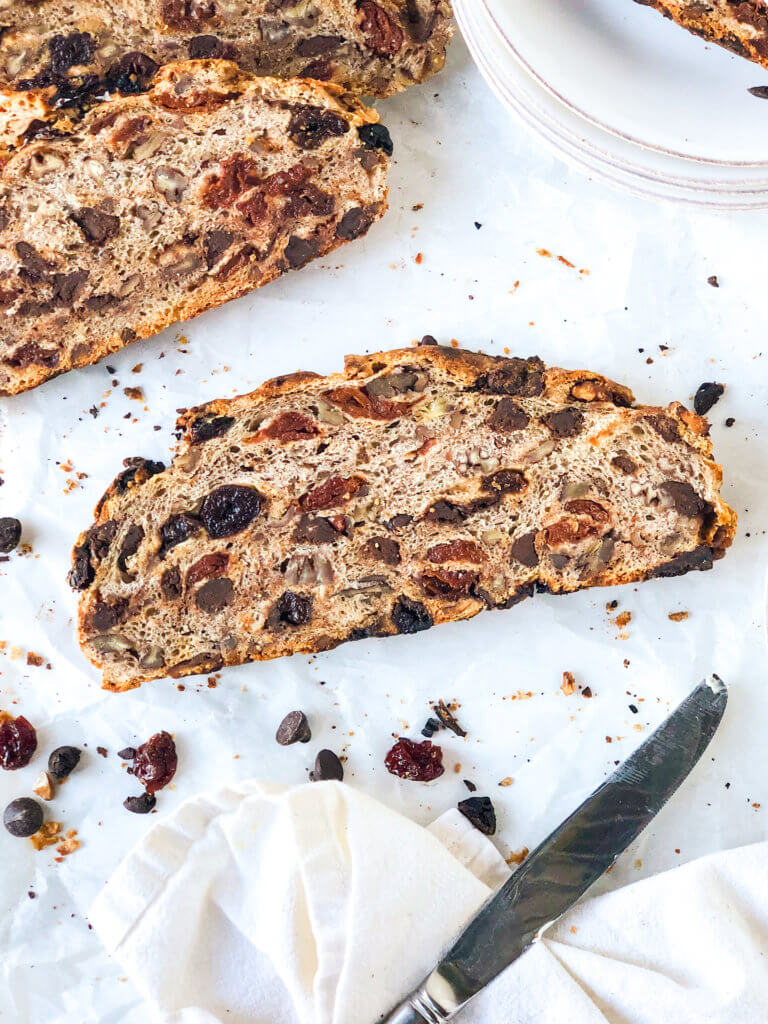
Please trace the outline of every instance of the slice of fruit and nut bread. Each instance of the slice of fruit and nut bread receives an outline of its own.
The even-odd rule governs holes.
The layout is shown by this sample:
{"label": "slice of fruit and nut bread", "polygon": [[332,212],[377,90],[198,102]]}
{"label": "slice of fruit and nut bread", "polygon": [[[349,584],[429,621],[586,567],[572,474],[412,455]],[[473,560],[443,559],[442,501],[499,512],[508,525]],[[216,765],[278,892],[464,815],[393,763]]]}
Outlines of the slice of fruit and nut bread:
{"label": "slice of fruit and nut bread", "polygon": [[0,345],[0,393],[19,393],[73,367],[89,364],[135,340],[243,294],[364,234],[386,208],[386,178],[393,143],[375,113],[337,87],[308,81],[253,78],[229,61],[197,61],[165,66],[148,94],[111,100],[91,110],[76,129],[28,145],[7,163],[0,174],[0,307],[5,315]]}
{"label": "slice of fruit and nut bread", "polygon": [[68,106],[74,113],[106,92],[138,93],[147,88],[160,65],[197,58],[225,58],[253,73],[284,78],[304,77],[333,82],[362,95],[389,96],[441,70],[452,31],[450,0],[123,0],[104,0],[96,6],[89,0],[5,2],[0,13],[0,90],[27,92],[41,103],[37,113],[30,110],[27,124],[17,125],[20,136],[33,120],[44,118],[46,110]]}
{"label": "slice of fruit and nut bread", "polygon": [[590,372],[546,368],[538,359],[498,358],[436,346],[347,358],[345,373],[324,377],[302,372],[271,380],[249,395],[188,410],[178,422],[183,440],[172,466],[131,458],[97,507],[95,524],[78,538],[69,582],[79,592],[79,640],[109,689],[122,690],[154,677],[203,673],[242,662],[330,649],[346,640],[419,632],[434,624],[473,616],[485,608],[507,608],[540,589],[557,593],[709,569],[734,538],[736,516],[720,497],[721,469],[712,459],[707,421],[675,402],[666,409],[633,405],[632,392]]}
{"label": "slice of fruit and nut bread", "polygon": [[709,0],[705,3],[688,0],[635,0],[646,6],[651,6],[695,34],[719,44],[742,56],[768,67],[768,8],[764,0]]}

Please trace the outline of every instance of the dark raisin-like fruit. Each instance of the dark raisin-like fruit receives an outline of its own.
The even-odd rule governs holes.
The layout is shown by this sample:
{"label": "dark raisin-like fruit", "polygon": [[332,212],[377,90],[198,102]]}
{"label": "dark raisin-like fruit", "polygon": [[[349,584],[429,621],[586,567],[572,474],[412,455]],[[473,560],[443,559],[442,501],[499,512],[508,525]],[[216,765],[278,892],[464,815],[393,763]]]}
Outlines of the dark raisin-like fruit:
{"label": "dark raisin-like fruit", "polygon": [[151,460],[140,457],[130,457],[123,460],[123,465],[128,467],[114,479],[113,486],[117,494],[124,494],[132,483],[140,484],[165,470],[165,465],[160,461]]}
{"label": "dark raisin-like fruit", "polygon": [[316,149],[329,138],[341,136],[349,131],[350,126],[347,120],[337,114],[312,105],[303,105],[295,108],[288,124],[288,135],[297,147],[304,149]]}
{"label": "dark raisin-like fruit", "polygon": [[329,477],[324,483],[303,495],[300,500],[301,507],[308,511],[316,511],[328,508],[338,507],[352,499],[360,490],[366,482],[360,477],[354,476],[349,478],[335,477]]}
{"label": "dark raisin-like fruit", "polygon": [[431,781],[443,775],[445,770],[442,761],[443,754],[440,746],[434,745],[428,740],[421,742],[416,742],[407,738],[402,738],[390,749],[385,758],[385,766],[390,773],[406,780],[426,782]]}
{"label": "dark raisin-like fruit", "polygon": [[326,749],[322,749],[318,754],[315,761],[314,769],[310,772],[309,777],[311,782],[330,781],[342,781],[344,772],[341,762],[335,753]]}
{"label": "dark raisin-like fruit", "polygon": [[435,705],[433,705],[433,709],[443,726],[453,732],[460,737],[466,737],[467,733],[459,724],[454,716],[443,700],[441,700]]}
{"label": "dark raisin-like fruit", "polygon": [[366,552],[373,558],[383,562],[388,565],[395,566],[401,564],[401,556],[399,544],[393,539],[382,536],[370,538],[365,547]]}
{"label": "dark raisin-like fruit", "polygon": [[80,228],[87,240],[96,244],[102,244],[119,233],[120,227],[120,221],[118,217],[92,207],[84,207],[71,213],[72,218]]}
{"label": "dark raisin-like fruit", "polygon": [[19,543],[21,536],[22,527],[21,523],[18,519],[11,517],[0,517],[0,553],[6,554],[15,549]]}
{"label": "dark raisin-like fruit", "polygon": [[261,494],[253,487],[233,484],[220,487],[207,495],[201,506],[200,517],[210,538],[217,539],[231,536],[241,532],[260,514],[263,500]]}
{"label": "dark raisin-like fruit", "polygon": [[78,591],[85,590],[93,582],[95,575],[90,559],[90,549],[88,545],[78,545],[73,552],[73,565],[68,575],[68,582],[71,588]]}
{"label": "dark raisin-like fruit", "polygon": [[87,32],[74,32],[66,36],[59,34],[55,35],[49,40],[50,70],[53,75],[63,75],[73,66],[88,64],[93,53],[95,42],[94,38]]}
{"label": "dark raisin-like fruit", "polygon": [[62,746],[55,749],[50,755],[48,761],[48,771],[53,778],[60,780],[68,777],[78,764],[81,756],[81,752],[79,748],[72,746]]}
{"label": "dark raisin-like fruit", "polygon": [[511,432],[524,429],[530,421],[529,417],[522,408],[509,397],[504,397],[499,401],[488,422],[491,429],[504,432]]}
{"label": "dark raisin-like fruit", "polygon": [[440,569],[436,568],[423,573],[420,578],[420,582],[427,594],[431,596],[444,598],[448,600],[455,600],[472,594],[479,579],[478,572],[462,570]]}
{"label": "dark raisin-like fruit", "polygon": [[393,155],[394,147],[389,131],[385,126],[379,123],[362,125],[358,129],[358,136],[365,149],[382,151],[386,156],[390,157]]}
{"label": "dark raisin-like fruit", "polygon": [[234,586],[231,580],[225,577],[208,581],[199,588],[195,596],[195,603],[200,610],[209,614],[214,614],[220,612],[231,604],[234,599]]}
{"label": "dark raisin-like fruit", "polygon": [[13,800],[5,809],[3,816],[3,823],[8,832],[15,837],[29,837],[35,834],[43,824],[44,814],[42,806],[34,799],[24,797]]}
{"label": "dark raisin-like fruit", "polygon": [[156,804],[156,798],[153,793],[146,792],[136,797],[129,797],[124,800],[123,805],[129,812],[140,814],[146,814],[152,811]]}
{"label": "dark raisin-like fruit", "polygon": [[430,716],[421,731],[421,734],[428,739],[431,739],[433,735],[443,727],[442,723],[436,718]]}
{"label": "dark raisin-like fruit", "polygon": [[255,440],[274,440],[286,443],[298,441],[309,440],[319,435],[320,431],[314,420],[304,414],[293,411],[286,411],[276,416],[266,427],[259,430],[255,436]]}
{"label": "dark raisin-like fruit", "polygon": [[307,718],[304,712],[296,710],[289,713],[281,722],[276,733],[276,740],[279,745],[288,746],[297,742],[306,743],[311,740],[311,732]]}
{"label": "dark raisin-like fruit", "polygon": [[218,438],[227,433],[235,421],[233,417],[225,416],[210,418],[205,417],[195,420],[191,426],[191,435],[193,443],[203,443],[215,438]]}
{"label": "dark raisin-like fruit", "polygon": [[0,717],[0,767],[6,770],[15,770],[25,767],[31,760],[37,746],[37,738],[35,729],[24,716],[14,718],[4,713]]}
{"label": "dark raisin-like fruit", "polygon": [[712,382],[705,382],[700,385],[696,393],[694,400],[694,408],[696,413],[700,415],[706,415],[722,396],[725,390],[724,384]]}
{"label": "dark raisin-like fruit", "polygon": [[155,734],[137,749],[133,765],[133,774],[142,783],[149,794],[153,794],[167,785],[172,780],[177,768],[177,754],[174,741],[169,733],[163,731]]}
{"label": "dark raisin-like fruit", "polygon": [[535,397],[543,392],[545,384],[544,375],[545,368],[543,362],[537,357],[521,358],[514,357],[507,359],[498,359],[494,369],[477,377],[474,388],[480,392],[525,397]]}
{"label": "dark raisin-like fruit", "polygon": [[413,516],[406,514],[397,514],[385,523],[386,527],[392,531],[405,528],[413,521]]}
{"label": "dark raisin-like fruit", "polygon": [[112,604],[97,600],[92,611],[88,617],[88,622],[89,628],[99,633],[107,632],[113,628],[122,618],[125,613],[127,603],[123,600],[119,600]]}
{"label": "dark raisin-like fruit", "polygon": [[427,557],[431,562],[442,563],[455,561],[479,563],[485,560],[486,556],[480,547],[472,541],[460,539],[435,545],[428,549]]}
{"label": "dark raisin-like fruit", "polygon": [[419,602],[414,601],[403,594],[394,604],[391,615],[393,623],[399,634],[414,634],[431,628],[434,624],[433,619],[427,608]]}
{"label": "dark raisin-like fruit", "polygon": [[[204,250],[207,264],[209,269],[213,267],[221,257],[231,246],[234,240],[234,235],[230,232],[222,229],[218,229],[208,233],[205,238],[204,243]],[[193,438],[197,440],[194,436],[194,424],[193,427]]]}
{"label": "dark raisin-like fruit", "polygon": [[188,44],[188,52],[191,59],[207,59],[219,57],[223,56],[224,50],[223,42],[213,35],[198,35],[189,40]]}
{"label": "dark raisin-like fruit", "polygon": [[510,469],[502,469],[489,476],[482,478],[483,488],[491,492],[497,492],[501,494],[515,494],[520,493],[526,489],[528,482],[524,473],[518,470]]}
{"label": "dark raisin-like fruit", "polygon": [[278,598],[274,609],[272,618],[278,622],[294,626],[301,626],[306,624],[310,621],[312,614],[312,597],[287,591]]}
{"label": "dark raisin-like fruit", "polygon": [[576,409],[572,408],[566,408],[556,412],[552,412],[541,419],[549,428],[556,437],[564,438],[576,436],[582,428],[584,418],[582,413]]}
{"label": "dark raisin-like fruit", "polygon": [[496,819],[495,810],[489,797],[472,797],[458,803],[458,810],[470,821],[472,825],[485,835],[490,836],[494,835],[496,831]]}
{"label": "dark raisin-like fruit", "polygon": [[129,95],[141,93],[147,90],[158,69],[159,65],[147,55],[139,51],[132,51],[125,54],[113,65],[108,69],[105,78],[107,89]]}
{"label": "dark raisin-like fruit", "polygon": [[170,549],[187,540],[201,528],[201,524],[197,517],[190,514],[183,513],[175,515],[171,515],[161,527],[161,545],[159,553],[161,558]]}
{"label": "dark raisin-like fruit", "polygon": [[682,516],[689,518],[694,518],[703,514],[706,510],[707,504],[696,492],[690,483],[682,481],[670,481],[663,482],[660,489],[668,498],[675,510]]}
{"label": "dark raisin-like fruit", "polygon": [[691,571],[707,571],[713,569],[713,554],[712,549],[705,545],[701,545],[691,551],[681,552],[676,555],[668,562],[658,567],[651,572],[652,578],[670,578],[684,575]]}
{"label": "dark raisin-like fruit", "polygon": [[204,580],[214,580],[223,576],[228,568],[230,557],[227,552],[215,552],[201,557],[187,570],[186,581],[188,586],[192,586]]}
{"label": "dark raisin-like fruit", "polygon": [[145,535],[142,527],[136,524],[131,524],[127,530],[121,545],[118,560],[118,566],[121,571],[125,572],[127,568],[126,563],[127,558],[132,557],[137,551]]}

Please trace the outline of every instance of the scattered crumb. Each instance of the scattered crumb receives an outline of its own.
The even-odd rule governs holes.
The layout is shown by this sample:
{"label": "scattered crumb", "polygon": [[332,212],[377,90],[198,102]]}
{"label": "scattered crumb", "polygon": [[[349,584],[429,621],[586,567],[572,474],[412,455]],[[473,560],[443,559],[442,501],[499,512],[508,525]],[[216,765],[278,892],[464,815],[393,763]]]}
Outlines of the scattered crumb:
{"label": "scattered crumb", "polygon": [[30,841],[37,852],[42,850],[59,842],[59,837],[62,827],[61,822],[49,821],[44,823],[38,831],[30,837]]}
{"label": "scattered crumb", "polygon": [[75,838],[77,835],[77,830],[69,830],[66,834],[65,840],[56,847],[57,851],[62,858],[71,854],[81,847],[81,842]]}
{"label": "scattered crumb", "polygon": [[526,858],[530,853],[529,848],[524,846],[518,851],[511,851],[509,855],[506,859],[506,864],[514,864],[519,866]]}
{"label": "scattered crumb", "polygon": [[419,265],[422,264],[424,257],[423,258],[423,254],[424,253],[418,252],[414,258],[414,262]]}
{"label": "scattered crumb", "polygon": [[574,694],[576,688],[575,685],[575,680],[573,674],[568,671],[564,671],[562,679],[561,690],[565,696],[570,696]]}
{"label": "scattered crumb", "polygon": [[412,206],[412,211],[414,212],[418,212],[423,209],[424,205],[423,203],[418,203]]}
{"label": "scattered crumb", "polygon": [[132,368],[131,372],[135,374],[137,374],[141,372],[143,368],[143,363],[138,363]]}
{"label": "scattered crumb", "polygon": [[44,664],[44,660],[42,656],[30,650],[27,654],[26,661],[27,665],[38,667],[42,666]]}
{"label": "scattered crumb", "polygon": [[130,399],[143,402],[145,399],[144,393],[142,388],[137,386],[138,387],[127,387],[123,388],[124,395]]}
{"label": "scattered crumb", "polygon": [[668,617],[670,621],[676,622],[680,622],[685,620],[689,618],[690,613],[686,610],[687,611],[681,611],[673,612],[669,613]]}
{"label": "scattered crumb", "polygon": [[107,749],[102,746],[97,746],[96,750],[99,755],[105,758],[109,755]]}
{"label": "scattered crumb", "polygon": [[48,801],[52,799],[54,795],[54,788],[53,781],[50,775],[47,771],[41,771],[33,788],[33,792],[44,800]]}
{"label": "scattered crumb", "polygon": [[592,689],[588,686],[584,686],[581,692],[582,697],[587,698],[587,699],[592,698],[593,694]]}
{"label": "scattered crumb", "polygon": [[507,777],[500,781],[498,785],[501,787],[508,787],[512,785],[513,781],[512,777]]}
{"label": "scattered crumb", "polygon": [[630,611],[626,611],[621,613],[615,618],[615,623],[619,628],[623,628],[630,623],[632,616]]}
{"label": "scattered crumb", "polygon": [[712,275],[707,278],[707,283],[711,286],[715,288],[719,288],[719,281],[717,275]]}
{"label": "scattered crumb", "polygon": [[729,428],[733,426],[735,423],[735,418],[733,417],[728,417],[725,421],[725,426]]}

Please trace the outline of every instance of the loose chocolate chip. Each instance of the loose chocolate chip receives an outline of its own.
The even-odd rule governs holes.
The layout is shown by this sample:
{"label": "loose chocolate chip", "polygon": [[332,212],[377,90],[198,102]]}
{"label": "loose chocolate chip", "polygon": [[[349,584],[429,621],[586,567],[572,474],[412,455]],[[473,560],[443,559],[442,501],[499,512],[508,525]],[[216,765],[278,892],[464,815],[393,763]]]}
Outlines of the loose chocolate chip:
{"label": "loose chocolate chip", "polygon": [[419,602],[414,601],[404,595],[397,599],[393,606],[392,613],[392,620],[399,634],[409,635],[424,631],[432,627],[434,623],[431,615],[426,607]]}
{"label": "loose chocolate chip", "polygon": [[372,557],[389,565],[395,566],[401,564],[401,556],[399,544],[392,539],[382,536],[378,536],[370,539],[365,546],[367,553]]}
{"label": "loose chocolate chip", "polygon": [[433,705],[433,709],[443,726],[453,732],[460,737],[466,737],[467,733],[459,724],[443,700],[441,700],[435,705]]}
{"label": "loose chocolate chip", "polygon": [[201,505],[200,518],[209,536],[213,539],[219,539],[241,533],[261,513],[263,501],[262,496],[255,488],[242,485],[224,485],[208,494]]}
{"label": "loose chocolate chip", "polygon": [[498,365],[487,373],[477,377],[474,389],[486,393],[526,397],[535,397],[544,390],[544,363],[537,357],[522,358],[515,357],[508,359],[497,359]]}
{"label": "loose chocolate chip", "polygon": [[583,425],[584,419],[583,415],[579,410],[572,408],[567,408],[551,413],[543,417],[542,420],[549,428],[555,436],[561,438],[572,437],[578,434]]}
{"label": "loose chocolate chip", "polygon": [[311,740],[311,730],[306,715],[298,709],[287,714],[278,727],[276,734],[276,740],[279,745],[286,746],[299,742],[306,743]]}
{"label": "loose chocolate chip", "polygon": [[98,244],[102,244],[108,239],[117,235],[120,229],[120,218],[92,207],[84,207],[72,213],[72,218],[78,225],[88,241]]}
{"label": "loose chocolate chip", "polygon": [[196,605],[201,611],[211,614],[218,613],[231,604],[234,599],[234,587],[232,581],[225,577],[208,581],[200,587],[195,596]]}
{"label": "loose chocolate chip", "polygon": [[335,753],[327,749],[323,749],[318,754],[315,761],[314,769],[310,772],[309,777],[311,782],[328,781],[342,781],[344,773],[342,764]]}
{"label": "loose chocolate chip", "polygon": [[676,512],[685,517],[694,518],[705,513],[707,503],[698,495],[690,483],[682,481],[674,481],[670,480],[663,483],[660,488],[669,498]]}
{"label": "loose chocolate chip", "polygon": [[138,814],[146,814],[153,810],[156,804],[156,796],[146,792],[136,797],[129,797],[124,800],[123,805],[128,811]]}
{"label": "loose chocolate chip", "polygon": [[107,71],[105,81],[108,91],[113,91],[128,95],[137,94],[147,90],[159,66],[153,59],[139,51],[132,51],[123,55],[116,64],[112,65]]}
{"label": "loose chocolate chip", "polygon": [[285,248],[284,253],[288,266],[292,269],[299,269],[304,266],[318,254],[319,250],[317,242],[313,240],[304,239],[295,235],[291,235]]}
{"label": "loose chocolate chip", "polygon": [[191,59],[214,58],[222,56],[224,51],[223,43],[215,35],[198,35],[189,40],[188,44],[188,52]]}
{"label": "loose chocolate chip", "polygon": [[623,473],[627,475],[632,475],[637,471],[638,466],[628,455],[621,453],[612,458],[611,463]]}
{"label": "loose chocolate chip", "polygon": [[161,591],[164,598],[169,601],[177,600],[182,595],[182,583],[179,568],[174,566],[163,573],[160,582]]}
{"label": "loose chocolate chip", "polygon": [[706,571],[713,568],[713,552],[709,547],[702,545],[690,551],[678,553],[668,562],[655,569],[651,574],[654,578],[669,578],[681,576],[691,571]]}
{"label": "loose chocolate chip", "polygon": [[80,762],[81,752],[79,748],[72,746],[62,746],[55,749],[50,755],[48,761],[48,771],[50,775],[57,780],[67,778]]}
{"label": "loose chocolate chip", "polygon": [[694,406],[695,412],[699,415],[706,415],[722,396],[725,390],[724,384],[712,382],[705,382],[700,385],[696,393],[694,400]]}
{"label": "loose chocolate chip", "polygon": [[464,779],[463,782],[467,789],[471,792],[476,792],[477,787],[474,783],[469,780]]}
{"label": "loose chocolate chip", "polygon": [[389,157],[393,156],[394,146],[389,131],[385,126],[379,123],[362,125],[358,129],[358,135],[364,147],[369,150],[379,150]]}
{"label": "loose chocolate chip", "polygon": [[161,558],[172,548],[187,540],[201,528],[201,522],[197,517],[186,513],[171,515],[161,527],[161,546],[159,552]]}
{"label": "loose chocolate chip", "polygon": [[477,829],[485,835],[490,836],[494,835],[496,831],[496,819],[495,810],[489,797],[471,797],[458,803],[458,809],[471,823]]}
{"label": "loose chocolate chip", "polygon": [[752,95],[757,98],[768,99],[768,86],[760,85],[761,86],[750,87],[747,91]]}
{"label": "loose chocolate chip", "polygon": [[122,760],[127,761],[131,761],[135,759],[136,753],[136,749],[132,747],[127,747],[117,752],[117,756]]}
{"label": "loose chocolate chip", "polygon": [[0,517],[0,553],[6,554],[15,549],[18,545],[21,537],[22,527],[21,523],[18,519],[11,517]]}
{"label": "loose chocolate chip", "polygon": [[510,432],[524,429],[530,423],[530,418],[521,407],[508,397],[504,397],[499,401],[488,422],[491,429],[506,432]]}
{"label": "loose chocolate chip", "polygon": [[287,130],[289,136],[296,146],[302,149],[315,149],[328,139],[346,134],[349,130],[350,126],[347,120],[337,114],[312,105],[305,105],[294,108]]}
{"label": "loose chocolate chip", "polygon": [[532,568],[539,564],[539,557],[535,547],[536,532],[532,531],[516,539],[513,543],[510,550],[511,559],[527,567]]}
{"label": "loose chocolate chip", "polygon": [[293,626],[301,626],[306,624],[311,620],[313,600],[311,596],[300,595],[286,590],[278,599],[271,617],[278,622]]}
{"label": "loose chocolate chip", "polygon": [[205,237],[204,244],[204,250],[208,269],[212,268],[229,248],[234,240],[234,236],[231,232],[219,229],[212,231]]}
{"label": "loose chocolate chip", "polygon": [[234,423],[234,417],[224,416],[210,418],[201,418],[194,421],[191,426],[191,435],[193,443],[202,443],[222,436],[227,433]]}
{"label": "loose chocolate chip", "polygon": [[346,212],[339,223],[336,228],[336,237],[346,240],[352,240],[358,238],[366,232],[372,223],[372,219],[371,215],[361,208],[357,207]]}
{"label": "loose chocolate chip", "polygon": [[35,834],[43,824],[44,814],[42,806],[36,801],[30,798],[23,797],[14,800],[5,807],[3,818],[3,823],[8,832],[15,837],[29,837]]}
{"label": "loose chocolate chip", "polygon": [[431,739],[433,735],[443,727],[442,723],[436,718],[430,717],[425,724],[420,733],[428,739]]}

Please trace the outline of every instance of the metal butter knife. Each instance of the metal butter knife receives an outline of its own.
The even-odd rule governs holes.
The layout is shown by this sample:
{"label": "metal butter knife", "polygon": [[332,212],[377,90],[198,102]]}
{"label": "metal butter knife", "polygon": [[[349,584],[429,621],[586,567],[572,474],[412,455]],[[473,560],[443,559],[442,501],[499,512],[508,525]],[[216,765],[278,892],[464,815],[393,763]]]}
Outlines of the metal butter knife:
{"label": "metal butter knife", "polygon": [[437,1024],[449,1020],[503,970],[524,953],[543,931],[576,903],[660,811],[693,769],[718,728],[727,704],[727,687],[715,674],[698,686],[648,739],[601,786],[531,854],[504,885],[485,904],[448,953],[417,990],[386,1018],[384,1024]]}

